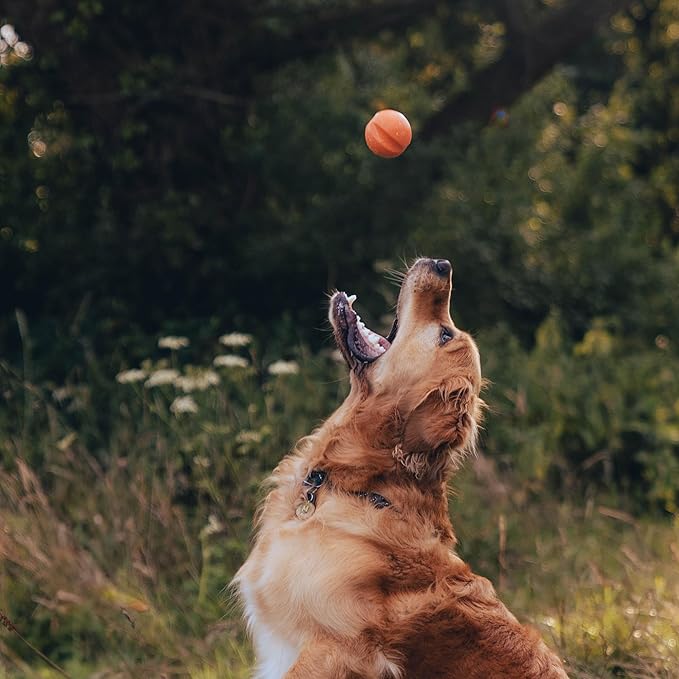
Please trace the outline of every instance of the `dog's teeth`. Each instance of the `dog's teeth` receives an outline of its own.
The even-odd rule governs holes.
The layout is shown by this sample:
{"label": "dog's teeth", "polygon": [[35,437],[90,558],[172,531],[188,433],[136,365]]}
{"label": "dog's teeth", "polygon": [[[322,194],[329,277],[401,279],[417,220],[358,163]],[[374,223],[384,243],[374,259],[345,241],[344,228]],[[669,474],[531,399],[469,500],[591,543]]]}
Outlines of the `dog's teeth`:
{"label": "dog's teeth", "polygon": [[357,295],[353,294],[347,297],[347,299],[348,303],[351,305],[356,301],[357,297]]}

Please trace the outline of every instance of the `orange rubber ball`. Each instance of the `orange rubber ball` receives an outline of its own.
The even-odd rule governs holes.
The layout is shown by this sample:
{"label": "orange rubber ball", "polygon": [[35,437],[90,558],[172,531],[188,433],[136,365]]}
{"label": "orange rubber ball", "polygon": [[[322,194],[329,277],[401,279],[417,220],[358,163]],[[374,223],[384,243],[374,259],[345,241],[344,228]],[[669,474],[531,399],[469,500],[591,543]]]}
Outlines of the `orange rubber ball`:
{"label": "orange rubber ball", "polygon": [[409,122],[403,114],[395,110],[386,109],[377,112],[367,124],[365,130],[365,136],[366,144],[373,153],[384,158],[393,158],[401,155],[412,141],[412,130]]}

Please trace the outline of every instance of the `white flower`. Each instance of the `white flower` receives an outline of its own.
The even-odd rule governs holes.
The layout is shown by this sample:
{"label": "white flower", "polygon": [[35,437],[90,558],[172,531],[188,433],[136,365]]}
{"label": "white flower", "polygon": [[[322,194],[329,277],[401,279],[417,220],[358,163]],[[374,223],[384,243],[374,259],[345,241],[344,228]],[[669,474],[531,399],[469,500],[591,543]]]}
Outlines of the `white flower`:
{"label": "white flower", "polygon": [[0,29],[0,36],[5,40],[8,45],[13,46],[18,42],[19,38],[13,26],[9,24],[4,24]]}
{"label": "white flower", "polygon": [[211,387],[219,384],[220,378],[218,374],[212,370],[205,370],[191,375],[177,377],[174,382],[175,386],[181,389],[185,392],[198,391],[204,391]]}
{"label": "white flower", "polygon": [[299,374],[299,364],[294,361],[288,361],[278,360],[268,366],[268,372],[272,375],[278,376],[283,375]]}
{"label": "white flower", "polygon": [[16,55],[25,60],[29,60],[32,55],[32,49],[27,43],[23,42],[17,42],[14,46],[14,51]]}
{"label": "white flower", "polygon": [[120,371],[116,376],[116,380],[121,384],[126,384],[135,383],[144,380],[148,374],[145,370],[137,369],[129,369],[131,370]]}
{"label": "white flower", "polygon": [[181,336],[167,336],[165,337],[161,337],[158,341],[158,347],[173,350],[177,350],[183,348],[188,347],[190,343],[188,338]]}
{"label": "white flower", "polygon": [[206,469],[210,466],[211,462],[209,458],[205,456],[200,455],[196,455],[193,459],[194,464],[205,469]]}
{"label": "white flower", "polygon": [[145,383],[145,387],[149,388],[171,384],[174,384],[179,377],[178,371],[173,369],[160,369],[153,372]]}
{"label": "white flower", "polygon": [[212,364],[216,367],[241,368],[247,368],[249,364],[245,358],[232,354],[223,354],[215,357]]}
{"label": "white flower", "polygon": [[261,432],[249,430],[242,430],[236,437],[236,442],[241,443],[260,443],[262,440],[262,436]]}
{"label": "white flower", "polygon": [[201,536],[205,537],[223,532],[225,530],[225,526],[218,519],[214,514],[211,514],[208,519],[208,523],[205,525],[201,531]]}
{"label": "white flower", "polygon": [[69,386],[64,386],[54,390],[52,393],[53,398],[58,402],[61,403],[73,397],[74,395],[74,390]]}
{"label": "white flower", "polygon": [[249,345],[252,341],[252,335],[236,332],[223,335],[219,338],[220,343],[229,347],[243,347]]}
{"label": "white flower", "polygon": [[188,413],[198,413],[198,406],[191,396],[184,396],[175,398],[175,399],[170,406],[170,411],[177,416]]}

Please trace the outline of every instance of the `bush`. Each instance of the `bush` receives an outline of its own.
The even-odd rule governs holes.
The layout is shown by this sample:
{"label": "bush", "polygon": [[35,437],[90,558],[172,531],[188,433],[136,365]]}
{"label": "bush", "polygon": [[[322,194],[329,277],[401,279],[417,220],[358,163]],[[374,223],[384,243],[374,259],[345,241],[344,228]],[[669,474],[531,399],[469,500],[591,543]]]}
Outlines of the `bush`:
{"label": "bush", "polygon": [[615,325],[601,319],[595,320],[580,342],[572,342],[564,330],[558,313],[554,311],[538,329],[534,348],[525,351],[509,334],[500,330],[482,337],[482,356],[486,357],[485,373],[495,383],[490,392],[491,412],[487,426],[486,450],[505,467],[513,469],[537,491],[559,486],[565,491],[596,485],[629,493],[645,506],[658,505],[670,512],[677,512],[677,492],[676,473],[679,463],[679,384],[676,379],[679,364],[665,337],[659,336],[647,347],[631,347],[615,330]]}

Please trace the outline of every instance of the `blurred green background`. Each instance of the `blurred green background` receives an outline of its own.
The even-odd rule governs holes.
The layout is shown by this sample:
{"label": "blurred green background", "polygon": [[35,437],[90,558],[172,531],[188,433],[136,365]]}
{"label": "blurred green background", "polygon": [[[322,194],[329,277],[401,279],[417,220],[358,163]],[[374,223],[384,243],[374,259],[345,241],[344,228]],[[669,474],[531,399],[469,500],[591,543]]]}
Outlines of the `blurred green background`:
{"label": "blurred green background", "polygon": [[[258,484],[284,453],[339,403],[347,388],[345,372],[333,355],[325,314],[326,292],[336,287],[355,294],[367,325],[385,332],[398,291],[389,276],[418,254],[450,258],[454,266],[453,318],[478,339],[489,384],[485,397],[490,406],[479,456],[454,483],[453,519],[461,538],[460,551],[476,570],[492,578],[504,600],[566,657],[572,677],[679,677],[679,52],[679,0],[287,0],[197,0],[191,3],[5,0],[0,15],[0,611],[0,677],[247,676],[252,656],[226,586],[245,555]],[[414,142],[402,157],[389,161],[372,156],[363,143],[363,127],[384,106],[404,111],[413,125]]]}

